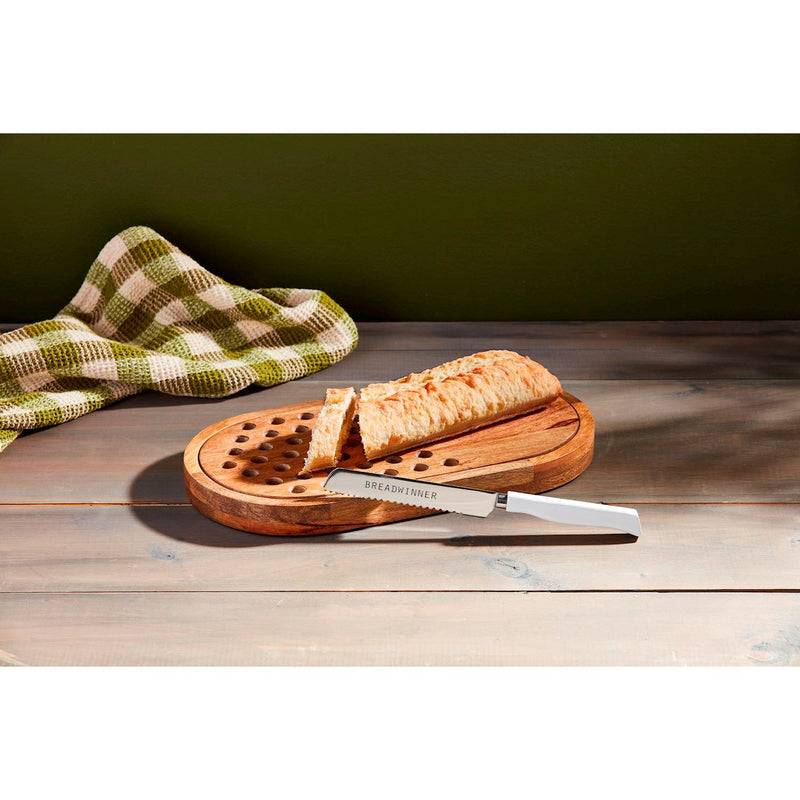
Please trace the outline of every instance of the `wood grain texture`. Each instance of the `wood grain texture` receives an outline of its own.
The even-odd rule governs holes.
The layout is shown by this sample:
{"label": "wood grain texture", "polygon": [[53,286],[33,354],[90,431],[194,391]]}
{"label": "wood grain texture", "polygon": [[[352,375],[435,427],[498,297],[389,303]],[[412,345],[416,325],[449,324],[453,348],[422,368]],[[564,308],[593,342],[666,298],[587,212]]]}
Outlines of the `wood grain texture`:
{"label": "wood grain texture", "polygon": [[[581,398],[593,412],[596,424],[594,464],[576,481],[554,492],[559,496],[616,504],[651,502],[797,502],[800,459],[800,381],[584,381],[572,381],[564,388]],[[266,390],[248,392],[217,402],[144,394],[60,426],[21,437],[0,456],[0,504],[48,502],[187,502],[182,477],[182,451],[197,432],[223,418],[287,403],[319,400],[329,383],[307,379]]]}
{"label": "wood grain texture", "polygon": [[[225,419],[199,432],[186,447],[183,459],[185,489],[192,504],[204,515],[224,525],[255,533],[288,536],[334,533],[437,513],[426,508],[336,495],[326,492],[322,486],[330,470],[309,474],[302,469],[314,423],[319,415],[321,402],[279,407]],[[577,398],[567,394],[526,414],[444,440],[367,461],[359,434],[353,433],[343,455],[343,465],[377,477],[384,474],[499,492],[513,491],[542,492],[575,479],[591,462],[594,439],[594,421],[588,408]]]}
{"label": "wood grain texture", "polygon": [[[64,425],[22,436],[0,459],[0,665],[39,664],[666,664],[753,665],[800,664],[800,366],[797,321],[714,323],[430,323],[362,324],[360,348],[340,364],[311,378],[214,402],[144,394]],[[499,512],[484,520],[442,515],[327,536],[296,539],[258,536],[218,526],[188,507],[182,483],[181,451],[199,430],[223,418],[274,406],[320,400],[329,386],[361,385],[489,347],[510,348],[542,360],[592,409],[598,426],[593,466],[554,495],[638,506],[645,534],[634,544],[621,534],[599,534]]]}
{"label": "wood grain texture", "polygon": [[[665,346],[652,350],[616,349],[613,343],[606,352],[589,348],[576,351],[566,346],[563,350],[532,344],[518,347],[518,352],[542,363],[566,385],[573,381],[598,380],[677,380],[694,381],[717,380],[800,380],[800,362],[794,353],[800,345],[796,336],[788,339],[785,347],[763,355],[743,361],[740,348],[745,348],[745,341],[725,343],[722,339],[716,347],[687,344],[672,348]],[[352,385],[356,382],[369,383],[379,381],[386,373],[385,365],[390,358],[397,374],[422,371],[434,364],[454,359],[472,350],[457,345],[436,350],[364,351],[328,368],[323,376],[337,385]]]}
{"label": "wood grain texture", "polygon": [[[358,322],[360,341],[356,351],[318,376],[333,383],[383,381],[387,376],[387,363],[391,363],[393,374],[405,374],[484,349],[511,349],[540,361],[563,380],[615,380],[800,379],[800,359],[797,355],[800,336],[800,320],[771,320],[759,321],[469,322]],[[0,332],[17,326],[0,324]]]}
{"label": "wood grain texture", "polygon": [[581,528],[549,524],[530,517],[497,511],[486,520],[448,514],[329,536],[293,538],[266,537],[229,529],[208,520],[190,507],[50,507],[0,508],[0,592],[141,591],[488,591],[553,592],[603,590],[648,591],[699,590],[800,590],[800,505],[652,505],[639,508],[645,534],[634,543],[626,534],[595,533]]}
{"label": "wood grain texture", "polygon": [[756,382],[714,381],[686,383],[634,381],[578,382],[583,399],[594,410],[597,427],[595,457],[593,467],[568,486],[554,491],[555,495],[595,498],[607,502],[798,502],[800,467],[800,381],[760,381]]}
{"label": "wood grain texture", "polygon": [[768,344],[774,337],[796,339],[800,332],[800,320],[775,320],[700,320],[554,321],[494,321],[443,322],[420,321],[385,322],[358,322],[362,338],[358,349],[397,350],[432,350],[451,345],[456,339],[459,346],[470,347],[488,341],[491,350],[498,344],[508,347],[552,343],[565,344],[575,349],[606,349],[611,342],[616,350],[633,349],[644,344],[657,347],[668,342],[680,345],[684,339],[720,341],[744,340],[747,344],[747,352],[753,352],[760,347],[766,357]]}
{"label": "wood grain texture", "polygon": [[658,379],[698,380],[721,379],[800,379],[800,360],[797,355],[800,338],[800,321],[759,321],[714,322],[486,322],[441,324],[427,322],[359,323],[361,338],[358,351],[333,368],[335,374],[346,374],[354,380],[373,380],[375,373],[384,374],[387,357],[398,366],[398,372],[417,370],[468,353],[483,349],[511,349],[542,363],[563,380]]}
{"label": "wood grain texture", "polygon": [[672,593],[539,594],[535,593],[198,593],[9,595],[4,597],[0,622],[0,646],[16,661],[32,665],[704,665],[800,665],[800,597],[794,594]]}

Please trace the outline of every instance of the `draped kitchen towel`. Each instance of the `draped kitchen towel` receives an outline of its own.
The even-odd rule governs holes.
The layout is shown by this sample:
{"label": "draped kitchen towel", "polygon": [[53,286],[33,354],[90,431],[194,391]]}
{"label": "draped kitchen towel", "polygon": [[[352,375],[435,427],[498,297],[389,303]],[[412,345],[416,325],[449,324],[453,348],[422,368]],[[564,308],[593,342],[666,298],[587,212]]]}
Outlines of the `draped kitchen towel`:
{"label": "draped kitchen towel", "polygon": [[250,385],[271,386],[319,371],[342,359],[357,345],[358,335],[352,318],[322,290],[277,288],[251,290],[230,284],[209,272],[152,229],[136,225],[115,236],[100,253],[75,297],[54,319],[40,322],[0,335],[0,453],[23,431],[62,423],[149,388],[169,394],[210,398],[230,395]]}

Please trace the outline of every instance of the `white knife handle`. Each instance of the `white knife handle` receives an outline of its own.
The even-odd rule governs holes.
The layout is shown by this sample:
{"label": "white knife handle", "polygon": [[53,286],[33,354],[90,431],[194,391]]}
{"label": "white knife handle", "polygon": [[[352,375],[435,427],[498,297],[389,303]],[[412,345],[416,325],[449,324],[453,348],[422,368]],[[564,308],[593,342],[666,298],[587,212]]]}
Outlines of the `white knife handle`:
{"label": "white knife handle", "polygon": [[552,522],[617,529],[638,537],[642,533],[638,513],[635,509],[548,497],[516,492],[507,492],[506,510],[513,513],[524,513]]}

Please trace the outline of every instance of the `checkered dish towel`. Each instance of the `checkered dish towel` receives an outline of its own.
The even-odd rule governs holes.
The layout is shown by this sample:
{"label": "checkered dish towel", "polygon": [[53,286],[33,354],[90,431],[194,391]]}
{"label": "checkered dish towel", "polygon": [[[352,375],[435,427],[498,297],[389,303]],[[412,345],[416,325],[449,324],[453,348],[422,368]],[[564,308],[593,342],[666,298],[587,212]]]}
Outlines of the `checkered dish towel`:
{"label": "checkered dish towel", "polygon": [[270,386],[308,375],[339,361],[356,346],[358,335],[354,322],[344,310],[322,291],[284,288],[250,290],[230,284],[213,275],[150,228],[139,226],[122,231],[103,248],[75,297],[54,319],[34,324],[0,335],[0,453],[23,431],[62,423],[149,388],[169,394],[211,398],[230,395],[252,384]]}

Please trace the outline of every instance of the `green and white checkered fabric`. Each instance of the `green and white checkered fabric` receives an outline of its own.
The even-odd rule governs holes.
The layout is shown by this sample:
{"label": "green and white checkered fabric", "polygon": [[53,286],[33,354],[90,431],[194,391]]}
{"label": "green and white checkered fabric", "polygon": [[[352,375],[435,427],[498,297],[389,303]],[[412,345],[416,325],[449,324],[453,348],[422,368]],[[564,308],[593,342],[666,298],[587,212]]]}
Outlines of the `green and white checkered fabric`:
{"label": "green and white checkered fabric", "polygon": [[23,431],[62,423],[147,389],[173,394],[209,398],[230,395],[252,384],[270,386],[308,375],[339,361],[357,345],[358,335],[354,322],[345,311],[321,290],[280,288],[251,290],[230,284],[212,274],[148,227],[136,226],[121,232],[104,247],[75,297],[54,319],[34,324],[0,335],[0,452]]}

